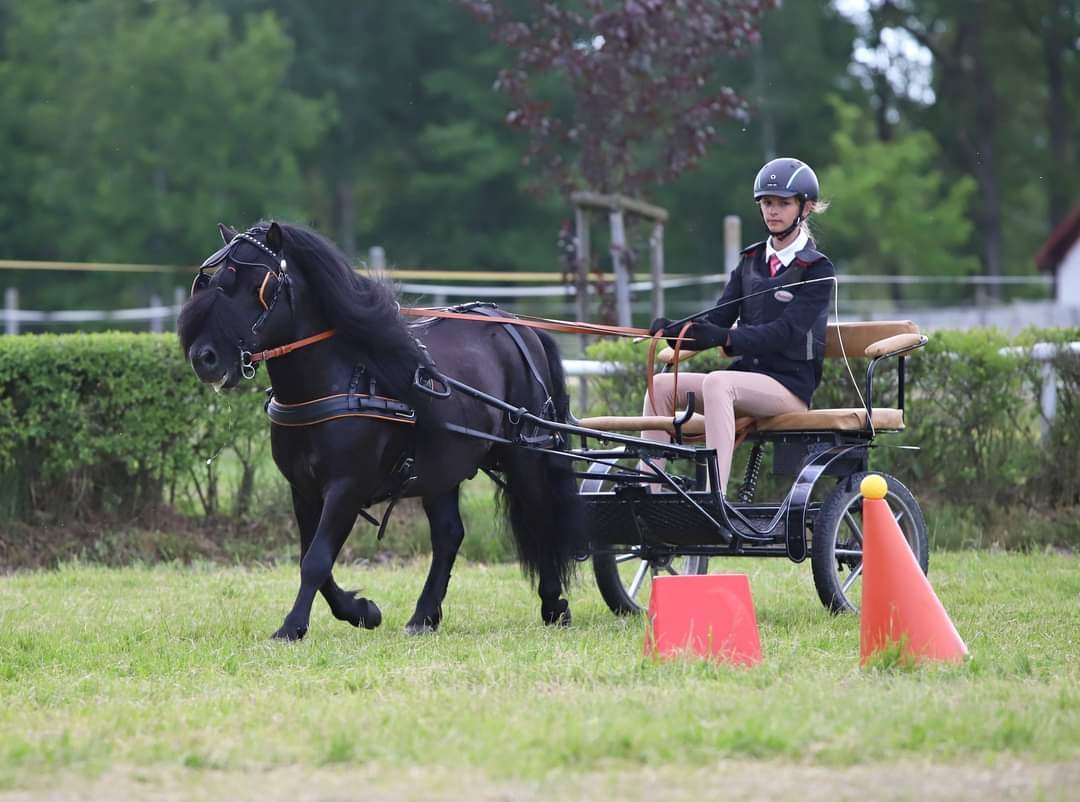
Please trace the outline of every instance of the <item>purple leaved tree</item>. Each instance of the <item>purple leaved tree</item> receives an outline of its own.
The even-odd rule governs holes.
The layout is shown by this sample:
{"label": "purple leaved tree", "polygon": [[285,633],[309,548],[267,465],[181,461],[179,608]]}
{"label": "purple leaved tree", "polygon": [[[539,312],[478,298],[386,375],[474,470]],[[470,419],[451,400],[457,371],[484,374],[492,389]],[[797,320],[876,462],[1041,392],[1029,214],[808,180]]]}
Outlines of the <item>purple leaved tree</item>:
{"label": "purple leaved tree", "polygon": [[582,0],[563,2],[536,0],[511,4],[517,8],[528,6],[528,13],[515,15],[505,0],[458,0],[476,19],[491,27],[494,37],[512,53],[513,65],[502,70],[495,85],[513,104],[506,121],[529,134],[528,158],[565,192],[581,189],[640,197],[649,189],[690,169],[704,157],[722,118],[746,119],[749,107],[719,75],[720,56],[746,50],[759,38],[756,24],[762,12],[776,4],[776,0]]}

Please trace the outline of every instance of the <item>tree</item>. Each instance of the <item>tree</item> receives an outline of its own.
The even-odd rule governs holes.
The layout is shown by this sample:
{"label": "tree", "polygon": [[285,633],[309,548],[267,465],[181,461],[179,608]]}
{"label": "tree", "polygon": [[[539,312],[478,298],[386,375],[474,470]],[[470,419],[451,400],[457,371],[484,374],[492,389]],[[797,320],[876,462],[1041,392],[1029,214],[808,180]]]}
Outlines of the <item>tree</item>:
{"label": "tree", "polygon": [[[933,102],[896,102],[897,114],[910,125],[926,127],[938,139],[949,173],[972,175],[978,184],[978,194],[972,210],[983,273],[992,276],[1032,270],[1031,256],[1046,231],[1046,222],[1064,211],[1069,202],[1068,176],[1076,172],[1076,152],[1069,145],[1070,93],[1064,74],[1067,65],[1074,62],[1078,12],[1069,0],[919,0],[875,0],[869,8],[876,28],[902,31],[931,53]],[[903,66],[904,55],[897,55],[886,71]],[[1002,297],[995,285],[992,296]]]}
{"label": "tree", "polygon": [[[1080,5],[1070,0],[1012,0],[1011,5],[1016,18],[1025,29],[1037,38],[1045,73],[1044,112],[1047,135],[1047,152],[1044,160],[1048,229],[1053,228],[1070,211],[1070,203],[1075,201],[1074,179],[1078,158],[1075,139],[1069,132],[1078,121],[1074,117],[1074,96],[1077,91],[1076,71],[1080,65],[1076,44],[1080,38]],[[1075,79],[1070,82],[1067,78],[1071,73]]]}
{"label": "tree", "polygon": [[[316,142],[323,126],[321,105],[279,88],[291,56],[291,45],[272,15],[252,15],[234,35],[225,16],[184,0],[163,0],[149,7],[135,0],[107,0],[75,5],[53,1],[19,5],[7,41],[11,51],[3,72],[21,91],[24,135],[17,158],[32,166],[27,201],[35,211],[21,220],[24,257],[191,263],[211,244],[206,219],[251,220],[267,214],[296,212],[301,188],[297,153]],[[82,47],[85,41],[108,42],[108,46]]]}
{"label": "tree", "polygon": [[[834,164],[822,171],[821,179],[838,214],[826,213],[820,220],[822,246],[829,251],[851,254],[842,264],[845,272],[876,275],[912,275],[957,276],[977,272],[977,261],[962,252],[973,231],[967,212],[976,190],[975,180],[966,176],[950,181],[938,167],[940,152],[932,136],[923,129],[894,134],[890,141],[882,141],[875,135],[875,124],[858,107],[833,99],[840,123],[832,138],[837,158]],[[908,290],[902,294],[908,298],[928,295]],[[941,289],[935,286],[930,297],[940,297]]]}
{"label": "tree", "polygon": [[[534,0],[531,14],[520,18],[498,0],[459,0],[513,54],[514,66],[501,70],[495,87],[507,94],[513,104],[506,121],[529,135],[528,159],[538,163],[565,193],[574,188],[634,195],[689,170],[701,160],[718,134],[717,123],[723,117],[746,121],[748,107],[731,86],[720,83],[716,74],[718,54],[744,49],[757,39],[756,19],[771,3],[766,0],[677,0],[587,0],[571,5]],[[552,78],[569,90],[561,105],[550,87]]]}
{"label": "tree", "polygon": [[[819,171],[837,159],[831,137],[838,124],[836,107],[824,100],[832,95],[854,105],[866,107],[869,103],[866,92],[849,71],[856,34],[855,26],[828,3],[786,3],[761,17],[761,42],[755,46],[751,60],[722,54],[720,68],[734,85],[747,87],[751,118],[747,125],[728,126],[698,167],[658,190],[656,199],[671,212],[674,222],[666,236],[667,263],[680,272],[722,272],[722,219],[730,213],[742,217],[744,245],[764,237],[764,228],[752,194],[753,177],[764,162],[776,156],[793,156],[802,159]],[[825,183],[822,190],[828,198],[831,188]],[[832,214],[844,214],[838,203]],[[843,258],[843,252],[829,254]]]}

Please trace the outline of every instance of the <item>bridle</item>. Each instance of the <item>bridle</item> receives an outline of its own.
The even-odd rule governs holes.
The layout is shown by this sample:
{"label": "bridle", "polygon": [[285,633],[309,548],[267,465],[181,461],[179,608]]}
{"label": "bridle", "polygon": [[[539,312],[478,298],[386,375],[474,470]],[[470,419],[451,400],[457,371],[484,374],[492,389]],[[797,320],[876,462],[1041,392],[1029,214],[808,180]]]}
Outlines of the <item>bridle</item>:
{"label": "bridle", "polygon": [[[254,235],[266,231],[261,227],[254,227],[245,232],[238,233],[227,243],[203,262],[192,282],[191,296],[210,288],[212,280],[221,269],[235,271],[235,265],[263,268],[266,272],[258,291],[258,297],[263,310],[251,327],[252,334],[257,335],[272,313],[283,291],[291,293],[291,283],[284,254],[276,252]],[[285,347],[254,353],[247,349],[244,340],[239,340],[241,374],[247,379],[254,379],[256,363],[270,357],[270,351],[280,352],[271,355],[276,356],[294,349]],[[248,244],[270,256],[276,265],[276,269],[268,267],[264,262],[242,254],[241,249]],[[220,283],[217,289],[224,290]],[[324,335],[321,340],[333,335]]]}

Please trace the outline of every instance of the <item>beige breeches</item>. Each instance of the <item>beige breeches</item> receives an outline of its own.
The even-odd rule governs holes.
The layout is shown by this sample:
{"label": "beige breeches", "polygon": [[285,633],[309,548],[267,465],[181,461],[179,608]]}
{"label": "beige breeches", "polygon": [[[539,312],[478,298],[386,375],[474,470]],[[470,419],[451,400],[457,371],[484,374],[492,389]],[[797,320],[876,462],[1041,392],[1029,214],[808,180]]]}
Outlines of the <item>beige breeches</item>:
{"label": "beige breeches", "polygon": [[[760,373],[731,370],[719,370],[707,374],[697,373],[678,373],[678,398],[674,397],[673,373],[658,374],[654,378],[655,403],[646,395],[642,415],[673,416],[675,408],[684,409],[687,392],[694,392],[696,411],[704,413],[706,426],[706,448],[716,449],[720,487],[724,493],[730,475],[735,439],[735,418],[739,416],[768,417],[786,413],[806,411],[807,405],[775,379]],[[641,433],[644,438],[666,443],[671,439],[665,431],[650,431]]]}

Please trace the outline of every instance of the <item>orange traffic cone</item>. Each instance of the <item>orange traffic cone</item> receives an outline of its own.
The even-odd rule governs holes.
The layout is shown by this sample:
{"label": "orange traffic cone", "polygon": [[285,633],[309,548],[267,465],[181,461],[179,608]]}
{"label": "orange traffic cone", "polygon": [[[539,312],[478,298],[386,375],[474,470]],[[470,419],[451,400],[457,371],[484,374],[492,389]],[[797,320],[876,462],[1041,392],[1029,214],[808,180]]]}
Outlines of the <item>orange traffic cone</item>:
{"label": "orange traffic cone", "polygon": [[672,656],[688,653],[743,665],[753,665],[761,660],[760,639],[747,576],[742,574],[659,576],[653,579],[644,649],[645,655]]}
{"label": "orange traffic cone", "polygon": [[908,545],[885,498],[887,491],[887,482],[879,474],[863,478],[860,488],[863,498],[863,584],[860,629],[861,663],[865,664],[871,656],[891,644],[899,643],[902,657],[917,662],[923,659],[960,662],[967,654],[967,649]]}

